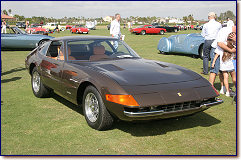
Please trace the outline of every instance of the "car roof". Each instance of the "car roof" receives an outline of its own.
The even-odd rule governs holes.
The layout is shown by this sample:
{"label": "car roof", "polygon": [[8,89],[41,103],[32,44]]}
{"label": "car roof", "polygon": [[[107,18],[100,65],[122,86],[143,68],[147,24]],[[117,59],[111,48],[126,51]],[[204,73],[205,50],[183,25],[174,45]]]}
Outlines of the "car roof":
{"label": "car roof", "polygon": [[53,40],[61,40],[65,41],[76,40],[101,40],[99,39],[103,40],[106,39],[110,40],[114,40],[118,39],[113,37],[107,36],[63,36],[65,37],[60,37],[52,39]]}

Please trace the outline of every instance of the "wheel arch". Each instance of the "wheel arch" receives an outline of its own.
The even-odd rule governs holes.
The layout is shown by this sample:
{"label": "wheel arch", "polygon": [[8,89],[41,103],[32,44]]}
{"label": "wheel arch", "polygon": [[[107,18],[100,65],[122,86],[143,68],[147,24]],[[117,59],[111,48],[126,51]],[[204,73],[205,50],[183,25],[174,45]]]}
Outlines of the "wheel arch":
{"label": "wheel arch", "polygon": [[97,89],[99,91],[95,85],[89,81],[85,81],[79,84],[81,85],[78,86],[77,93],[77,98],[76,96],[77,100],[77,104],[80,104],[78,105],[82,104],[82,101],[85,89],[90,85],[91,85]]}
{"label": "wheel arch", "polygon": [[32,73],[33,69],[37,66],[36,65],[35,63],[31,63],[29,67],[29,74],[32,75]]}

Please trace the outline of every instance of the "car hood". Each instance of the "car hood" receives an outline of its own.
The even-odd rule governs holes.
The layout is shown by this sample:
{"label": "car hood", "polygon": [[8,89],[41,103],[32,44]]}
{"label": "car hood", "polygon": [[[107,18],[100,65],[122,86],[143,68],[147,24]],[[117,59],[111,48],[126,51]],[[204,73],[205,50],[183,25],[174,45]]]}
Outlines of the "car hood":
{"label": "car hood", "polygon": [[132,85],[147,85],[173,83],[191,81],[201,78],[201,76],[194,72],[179,66],[173,64],[162,62],[150,60],[141,59],[137,58],[139,59],[129,59],[113,60],[94,62],[90,63],[89,66],[90,68],[102,73],[110,77],[120,84],[121,85],[127,86]]}

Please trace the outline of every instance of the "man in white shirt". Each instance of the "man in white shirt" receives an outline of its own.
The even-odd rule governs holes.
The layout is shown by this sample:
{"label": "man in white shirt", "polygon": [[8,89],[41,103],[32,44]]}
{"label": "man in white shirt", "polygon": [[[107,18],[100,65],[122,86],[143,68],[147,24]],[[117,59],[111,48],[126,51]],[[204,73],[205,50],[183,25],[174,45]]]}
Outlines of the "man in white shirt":
{"label": "man in white shirt", "polygon": [[[116,38],[121,39],[120,23],[120,21],[121,17],[119,13],[118,13],[116,14],[115,15],[115,21],[114,19],[111,23],[110,32],[111,36]],[[115,41],[114,44],[114,48],[117,49],[118,47],[118,41]]]}
{"label": "man in white shirt", "polygon": [[203,48],[203,72],[200,74],[204,74],[207,75],[209,71],[208,70],[208,66],[210,54],[211,49],[212,49],[211,45],[216,38],[219,31],[222,27],[221,23],[215,21],[216,15],[214,12],[210,12],[208,15],[209,22],[205,24],[204,25],[201,34],[205,39],[205,40]]}
{"label": "man in white shirt", "polygon": [[228,16],[227,21],[227,27],[231,27],[234,26],[234,23]]}

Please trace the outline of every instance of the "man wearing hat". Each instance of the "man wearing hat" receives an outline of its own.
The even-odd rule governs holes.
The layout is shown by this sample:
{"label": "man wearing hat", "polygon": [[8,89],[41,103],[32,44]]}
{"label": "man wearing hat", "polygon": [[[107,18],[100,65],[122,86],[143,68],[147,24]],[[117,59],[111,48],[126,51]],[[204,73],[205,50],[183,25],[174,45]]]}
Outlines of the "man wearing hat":
{"label": "man wearing hat", "polygon": [[201,34],[205,39],[205,40],[203,48],[203,72],[201,74],[207,75],[209,71],[208,70],[208,66],[210,54],[212,47],[211,45],[216,38],[219,31],[222,27],[221,23],[220,23],[215,20],[216,18],[216,14],[214,12],[210,12],[208,15],[209,22],[205,24],[204,25]]}

